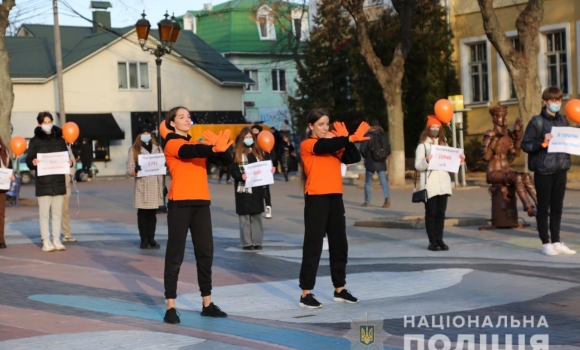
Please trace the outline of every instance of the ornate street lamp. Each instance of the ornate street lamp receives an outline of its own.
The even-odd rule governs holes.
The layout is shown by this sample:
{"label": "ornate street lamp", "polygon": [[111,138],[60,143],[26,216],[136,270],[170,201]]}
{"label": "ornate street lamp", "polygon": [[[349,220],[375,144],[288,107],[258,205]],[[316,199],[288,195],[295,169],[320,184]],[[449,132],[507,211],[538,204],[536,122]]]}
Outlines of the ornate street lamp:
{"label": "ornate street lamp", "polygon": [[162,60],[161,57],[172,52],[173,45],[178,39],[181,29],[180,25],[175,21],[175,17],[173,15],[169,20],[167,11],[163,18],[158,24],[159,40],[160,41],[155,49],[146,46],[151,26],[149,21],[145,18],[146,16],[145,12],[142,13],[142,18],[138,20],[135,26],[140,45],[143,50],[151,53],[156,57],[157,75],[157,98],[158,116],[157,120],[158,124],[158,138],[160,146],[161,144],[161,137],[159,127],[162,121],[161,100],[161,73],[160,69]]}
{"label": "ornate street lamp", "polygon": [[[180,25],[175,21],[175,17],[171,15],[171,19],[168,19],[169,15],[166,11],[165,18],[158,23],[159,41],[155,49],[146,46],[151,26],[149,21],[145,18],[146,16],[145,12],[142,13],[142,18],[138,20],[135,26],[138,40],[142,50],[149,52],[156,57],[157,77],[157,97],[158,117],[157,115],[158,128],[157,132],[159,145],[162,145],[162,141],[160,127],[162,121],[161,96],[161,57],[172,52],[173,44],[178,40],[181,29]],[[164,204],[159,209],[164,212],[167,212],[165,197],[166,199],[167,190],[165,187],[165,175],[163,179],[164,188],[163,199]]]}

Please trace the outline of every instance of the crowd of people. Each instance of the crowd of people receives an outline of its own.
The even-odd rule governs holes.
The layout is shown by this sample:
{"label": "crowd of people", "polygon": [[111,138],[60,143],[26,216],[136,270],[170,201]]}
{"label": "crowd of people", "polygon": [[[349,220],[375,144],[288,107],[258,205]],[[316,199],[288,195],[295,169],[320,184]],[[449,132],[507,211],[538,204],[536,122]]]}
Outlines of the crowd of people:
{"label": "crowd of people", "polygon": [[[141,128],[128,154],[126,172],[134,181],[133,205],[137,210],[137,226],[141,241],[140,249],[160,249],[155,239],[157,209],[163,204],[165,175],[140,176],[140,156],[163,154],[171,179],[167,199],[168,237],[165,256],[164,283],[167,308],[164,321],[172,324],[181,322],[175,306],[178,278],[184,257],[188,231],[191,235],[196,262],[198,283],[203,304],[200,315],[211,317],[228,317],[212,300],[212,270],[214,250],[207,167],[208,161],[221,167],[220,178],[225,172],[234,179],[236,213],[239,218],[240,245],[243,250],[262,250],[264,237],[262,216],[272,217],[272,205],[269,186],[247,186],[245,168],[249,164],[270,160],[273,174],[280,170],[288,182],[290,158],[294,156],[294,149],[286,130],[282,132],[272,129],[277,145],[270,153],[259,148],[257,136],[262,129],[260,125],[245,127],[231,142],[229,129],[216,134],[205,130],[202,143],[190,137],[191,117],[186,108],[179,106],[168,111],[164,123],[168,130],[163,149],[153,137],[150,128]],[[324,109],[314,109],[306,116],[307,133],[299,148],[302,165],[302,186],[304,193],[304,236],[299,282],[302,291],[298,306],[305,308],[319,308],[323,305],[312,294],[323,247],[327,241],[335,302],[356,303],[360,301],[345,287],[348,249],[342,175],[345,164],[357,163],[364,159],[366,171],[364,207],[371,204],[371,179],[376,172],[383,189],[385,209],[391,205],[388,181],[386,177],[390,145],[378,121],[362,122],[352,134],[342,122],[331,123],[329,114]],[[568,171],[571,165],[570,154],[547,152],[552,126],[569,126],[566,117],[559,113],[563,93],[553,86],[543,92],[543,110],[526,126],[521,148],[529,155],[529,169],[533,172],[537,195],[537,229],[542,245],[541,252],[546,255],[571,254],[577,253],[561,242],[560,227]],[[444,225],[448,200],[452,193],[451,179],[447,171],[429,169],[433,146],[448,146],[442,123],[436,116],[428,116],[425,128],[417,143],[414,166],[419,175],[420,190],[426,189],[425,218],[428,249],[432,251],[449,251],[449,247],[444,241]],[[71,175],[46,175],[35,178],[35,193],[38,198],[40,231],[43,252],[66,250],[61,241],[61,228],[64,242],[74,242],[71,232],[68,211]],[[30,169],[35,170],[40,162],[38,153],[69,152],[69,166],[74,169],[75,156],[48,112],[40,112],[38,116],[34,137],[29,144],[26,161]],[[5,191],[0,191],[0,248],[6,248],[4,233]],[[6,145],[0,139],[0,167],[12,168]],[[461,163],[466,158],[460,154]]]}

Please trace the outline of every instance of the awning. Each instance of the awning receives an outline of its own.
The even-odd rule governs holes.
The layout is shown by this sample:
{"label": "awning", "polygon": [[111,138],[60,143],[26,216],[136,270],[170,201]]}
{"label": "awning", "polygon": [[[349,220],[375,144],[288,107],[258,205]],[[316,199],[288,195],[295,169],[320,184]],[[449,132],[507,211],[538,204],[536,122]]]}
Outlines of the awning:
{"label": "awning", "polygon": [[92,140],[100,140],[104,139],[109,140],[121,140],[125,138],[125,133],[119,126],[111,113],[105,113],[101,114],[67,114],[66,117],[67,122],[71,121],[75,123],[79,126],[80,132],[79,138],[83,138],[85,137]]}

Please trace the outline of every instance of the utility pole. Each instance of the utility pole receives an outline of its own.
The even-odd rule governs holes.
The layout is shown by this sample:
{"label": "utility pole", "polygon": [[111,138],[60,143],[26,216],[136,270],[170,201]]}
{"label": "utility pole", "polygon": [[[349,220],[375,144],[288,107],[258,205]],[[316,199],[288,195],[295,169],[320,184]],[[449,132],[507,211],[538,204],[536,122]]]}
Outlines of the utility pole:
{"label": "utility pole", "polygon": [[61,47],[60,32],[58,14],[58,0],[53,0],[54,27],[55,49],[55,58],[56,64],[57,78],[58,100],[59,100],[58,107],[60,127],[62,127],[66,122],[66,117],[64,99],[62,69],[62,56]]}

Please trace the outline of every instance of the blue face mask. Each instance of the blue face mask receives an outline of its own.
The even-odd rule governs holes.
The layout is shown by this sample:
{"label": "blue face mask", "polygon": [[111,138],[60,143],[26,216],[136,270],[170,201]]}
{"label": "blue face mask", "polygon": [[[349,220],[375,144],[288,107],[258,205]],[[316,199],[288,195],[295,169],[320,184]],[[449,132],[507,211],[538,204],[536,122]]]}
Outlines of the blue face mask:
{"label": "blue face mask", "polygon": [[151,141],[151,135],[141,135],[141,137],[140,138],[143,143],[147,143]]}
{"label": "blue face mask", "polygon": [[548,106],[548,108],[551,112],[556,113],[561,109],[561,104],[549,103]]}
{"label": "blue face mask", "polygon": [[254,142],[254,140],[252,139],[244,139],[244,144],[247,146],[252,146]]}

